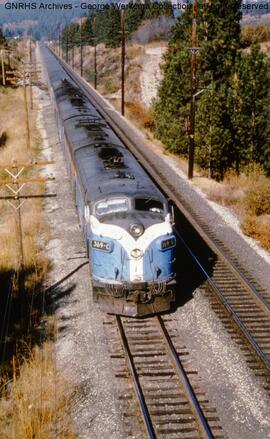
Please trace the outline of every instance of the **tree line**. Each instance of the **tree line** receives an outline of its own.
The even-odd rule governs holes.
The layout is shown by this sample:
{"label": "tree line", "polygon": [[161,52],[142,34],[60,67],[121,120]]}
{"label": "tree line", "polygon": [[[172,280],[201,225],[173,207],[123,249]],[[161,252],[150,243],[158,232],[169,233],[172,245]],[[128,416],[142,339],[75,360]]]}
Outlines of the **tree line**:
{"label": "tree line", "polygon": [[[64,45],[68,42],[69,47],[76,45],[81,41],[86,44],[91,44],[95,39],[96,43],[104,43],[108,47],[119,47],[121,40],[120,25],[121,27],[121,9],[115,6],[114,4],[110,5],[108,3],[108,7],[101,11],[96,13],[94,12],[89,14],[82,22],[81,29],[79,23],[72,23],[64,27],[62,34],[62,40]],[[167,0],[159,3],[157,8],[157,2],[153,2],[150,0],[146,0],[143,4],[136,2],[130,2],[125,9],[125,28],[127,40],[129,39],[133,32],[138,29],[141,23],[146,20],[149,20],[163,16],[173,17],[173,11],[171,3]]]}
{"label": "tree line", "polygon": [[[198,55],[197,89],[202,92],[196,99],[196,129],[195,133],[196,161],[201,168],[208,170],[209,175],[217,179],[222,179],[228,170],[233,169],[238,173],[252,163],[259,163],[268,175],[270,174],[270,65],[269,58],[261,52],[258,44],[254,43],[247,50],[242,48],[240,23],[241,15],[241,0],[219,0],[207,2],[199,0],[199,10],[197,27],[199,48]],[[184,156],[188,155],[189,139],[189,121],[191,94],[191,65],[190,58],[192,11],[188,10],[178,18],[177,24],[173,28],[163,66],[163,80],[160,85],[157,98],[154,104],[155,135],[163,142],[168,150]]]}
{"label": "tree line", "polygon": [[[199,0],[199,13],[197,26],[198,42],[197,90],[202,92],[196,99],[196,128],[195,135],[196,153],[195,158],[198,165],[216,179],[222,179],[228,170],[233,169],[238,173],[250,164],[257,163],[270,175],[270,70],[269,58],[260,51],[259,45],[255,42],[249,48],[241,36],[241,0],[218,0],[206,2]],[[180,15],[172,31],[163,65],[163,77],[153,109],[156,136],[164,143],[167,149],[184,156],[188,154],[189,142],[189,122],[191,95],[191,65],[190,60],[192,9],[190,8]],[[92,14],[82,21],[81,28],[77,22],[64,27],[62,34],[62,42],[70,47],[79,44],[80,40],[85,44],[103,43],[108,47],[119,47],[121,38],[120,29],[121,11],[112,5],[100,13]],[[151,1],[147,0],[149,7],[139,8],[127,8],[125,14],[127,38],[147,19],[155,18],[161,15],[173,16],[172,8],[166,3],[167,8],[151,8]]]}
{"label": "tree line", "polygon": [[5,37],[1,28],[0,26],[0,46],[4,45],[6,41]]}

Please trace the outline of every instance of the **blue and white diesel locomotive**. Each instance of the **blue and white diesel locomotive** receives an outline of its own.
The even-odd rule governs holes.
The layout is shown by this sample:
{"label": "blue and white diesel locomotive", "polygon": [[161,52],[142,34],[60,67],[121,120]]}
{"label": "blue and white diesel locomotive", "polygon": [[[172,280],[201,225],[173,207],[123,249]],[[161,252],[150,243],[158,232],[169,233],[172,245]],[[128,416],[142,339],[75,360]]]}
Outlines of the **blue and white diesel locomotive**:
{"label": "blue and white diesel locomotive", "polygon": [[61,140],[63,144],[81,225],[83,229],[90,262],[94,299],[105,312],[131,316],[142,316],[168,310],[175,299],[175,272],[174,267],[176,239],[173,232],[171,213],[166,199],[110,127],[93,106],[87,97],[70,77],[68,72],[48,49],[44,47],[42,53],[48,74],[52,98],[55,106]]}

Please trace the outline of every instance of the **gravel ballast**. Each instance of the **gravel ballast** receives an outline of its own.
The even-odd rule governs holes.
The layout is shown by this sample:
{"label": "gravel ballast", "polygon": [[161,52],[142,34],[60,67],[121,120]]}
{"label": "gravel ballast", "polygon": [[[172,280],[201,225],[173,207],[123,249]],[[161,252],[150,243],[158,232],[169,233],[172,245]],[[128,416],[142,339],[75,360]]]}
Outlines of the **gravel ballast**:
{"label": "gravel ballast", "polygon": [[60,145],[50,99],[46,91],[38,89],[37,94],[39,106],[38,123],[43,142],[42,156],[55,161],[55,165],[50,165],[50,169],[46,168],[46,173],[52,172],[56,179],[56,183],[50,184],[49,191],[56,191],[58,197],[47,200],[45,213],[51,229],[51,238],[47,248],[47,254],[53,264],[53,268],[50,273],[49,286],[59,281],[77,269],[70,277],[62,282],[53,292],[53,297],[58,335],[56,347],[56,362],[58,370],[65,375],[73,391],[72,403],[75,429],[79,438],[84,439],[96,438],[101,439],[122,439],[126,437],[123,431],[123,418],[115,387],[115,382],[103,324],[104,316],[92,302],[92,293],[89,268],[81,229],[79,228],[77,215],[71,195],[71,190],[66,170],[66,166]]}
{"label": "gravel ballast", "polygon": [[[58,141],[55,123],[48,96],[45,92],[40,92],[41,107],[44,153],[57,161],[52,170],[56,177],[58,199],[47,202],[46,212],[51,225],[52,237],[48,246],[48,254],[55,264],[50,276],[50,283],[54,283],[78,267],[77,271],[58,288],[54,296],[59,332],[57,344],[57,365],[67,376],[74,387],[73,408],[75,425],[80,438],[121,439],[126,437],[123,426],[123,417],[117,398],[117,382],[113,373],[103,323],[104,317],[92,300],[89,269],[87,264],[82,234],[79,227],[63,157]],[[247,366],[238,346],[232,341],[200,290],[194,293],[194,298],[181,307],[173,314],[174,322],[193,358],[194,365],[197,369],[212,405],[216,407],[225,432],[232,439],[270,438],[269,401],[265,392],[251,370]],[[110,107],[109,111],[129,129],[133,137],[138,139],[138,147],[148,154],[155,165],[188,201],[192,207],[213,229],[216,234],[237,256],[240,262],[264,288],[268,288],[269,278],[269,265],[267,255],[257,251],[256,246],[241,235],[231,223],[231,213],[221,210],[211,203],[188,181],[174,160],[146,141],[141,134]]]}

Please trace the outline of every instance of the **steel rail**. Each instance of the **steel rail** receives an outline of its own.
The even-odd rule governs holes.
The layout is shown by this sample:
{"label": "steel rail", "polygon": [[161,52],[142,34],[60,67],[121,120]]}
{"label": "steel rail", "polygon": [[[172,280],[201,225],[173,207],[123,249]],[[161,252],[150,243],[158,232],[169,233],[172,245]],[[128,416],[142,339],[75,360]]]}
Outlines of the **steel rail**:
{"label": "steel rail", "polygon": [[198,259],[178,232],[176,232],[178,238],[182,243],[192,258],[196,263],[199,268],[204,275],[209,285],[219,298],[229,313],[240,328],[244,335],[248,340],[259,357],[263,362],[268,370],[270,370],[270,361],[266,354],[262,350],[256,341],[252,336],[249,331],[239,317],[232,307],[228,302],[220,290],[215,284],[211,278]]}
{"label": "steel rail", "polygon": [[[143,151],[136,148],[135,143],[131,136],[120,126],[110,113],[113,113],[112,108],[105,108],[100,105],[105,102],[103,98],[97,94],[85,80],[81,78],[62,60],[54,53],[52,52],[72,80],[83,90],[99,112],[119,137],[123,141],[149,174],[170,198],[175,204],[187,220],[197,232],[202,237],[209,247],[226,265],[246,289],[255,299],[258,305],[267,316],[270,316],[270,305],[262,296],[250,282],[245,275],[226,254],[209,234],[194,218],[194,214],[190,206],[186,207],[184,201],[180,201],[179,198],[171,184],[165,178],[161,178],[160,174],[155,164],[150,162],[149,158]],[[195,254],[189,249],[194,259],[206,277],[209,284],[218,296],[226,308],[249,341],[256,352],[262,360],[267,368],[270,369],[269,360],[250,334],[246,327],[233,309],[213,282],[207,272],[202,266]],[[122,116],[118,115],[119,121]]]}
{"label": "steel rail", "polygon": [[146,403],[144,397],[136,370],[132,355],[130,350],[128,341],[122,324],[121,317],[117,315],[116,318],[117,325],[120,333],[123,347],[127,363],[129,370],[134,386],[137,400],[142,416],[147,434],[150,439],[156,439],[156,435]]}
{"label": "steel rail", "polygon": [[175,192],[170,183],[166,179],[160,177],[160,173],[155,164],[150,162],[148,157],[143,151],[136,148],[135,143],[132,139],[117,123],[107,108],[102,108],[98,98],[101,99],[103,98],[97,94],[87,82],[71,69],[69,65],[59,58],[56,54],[52,52],[67,73],[78,86],[82,87],[87,96],[93,101],[96,108],[109,124],[114,131],[127,146],[141,164],[160,187],[170,198],[193,227],[204,240],[213,252],[219,256],[225,262],[228,267],[236,276],[240,281],[249,291],[255,299],[262,310],[270,316],[270,305],[262,296],[250,282],[245,275],[235,264],[231,259],[209,235],[203,228],[194,218],[194,214],[190,213],[191,208],[184,205],[183,201],[180,201],[178,196]]}
{"label": "steel rail", "polygon": [[210,429],[206,419],[203,413],[197,398],[187,376],[187,375],[180,360],[173,344],[167,330],[161,317],[159,316],[155,316],[156,321],[160,327],[165,343],[168,354],[169,355],[175,371],[181,383],[184,388],[192,410],[195,417],[197,421],[199,428],[201,434],[203,439],[215,439]]}
{"label": "steel rail", "polygon": [[[214,439],[214,435],[213,435],[206,419],[204,415],[194,391],[190,383],[186,373],[177,353],[162,319],[159,315],[152,318],[159,329],[166,350],[177,377],[183,388],[193,414],[198,426],[198,430],[202,439]],[[143,419],[146,430],[149,438],[157,438],[151,419],[140,383],[130,348],[120,316],[116,316],[117,325],[120,333],[125,356],[130,374],[133,382],[137,399]]]}

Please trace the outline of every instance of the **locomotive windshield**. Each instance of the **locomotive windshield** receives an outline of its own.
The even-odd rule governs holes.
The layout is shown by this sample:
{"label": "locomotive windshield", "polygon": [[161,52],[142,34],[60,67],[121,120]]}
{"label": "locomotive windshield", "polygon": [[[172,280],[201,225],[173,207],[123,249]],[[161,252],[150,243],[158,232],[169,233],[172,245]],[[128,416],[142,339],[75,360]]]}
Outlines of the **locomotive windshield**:
{"label": "locomotive windshield", "polygon": [[135,210],[145,211],[157,213],[163,213],[164,211],[164,207],[162,203],[162,202],[159,201],[151,198],[146,199],[138,198],[134,200],[135,204],[134,209],[135,207]]}
{"label": "locomotive windshield", "polygon": [[112,199],[98,202],[96,205],[95,210],[97,215],[103,215],[116,212],[120,212],[127,211],[129,207],[128,202],[128,200],[124,198],[119,198],[115,199]]}

